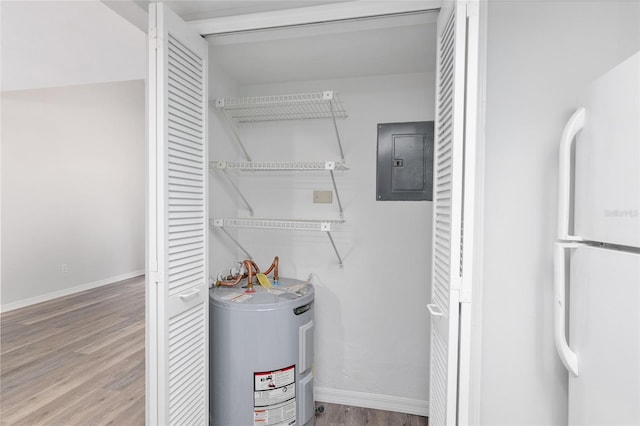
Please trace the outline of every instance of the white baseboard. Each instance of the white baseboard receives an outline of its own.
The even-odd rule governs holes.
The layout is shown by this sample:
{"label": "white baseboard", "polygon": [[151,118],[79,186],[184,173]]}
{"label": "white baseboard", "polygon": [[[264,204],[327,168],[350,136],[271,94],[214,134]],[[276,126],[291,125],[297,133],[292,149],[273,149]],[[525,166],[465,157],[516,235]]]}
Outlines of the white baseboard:
{"label": "white baseboard", "polygon": [[5,312],[24,307],[39,303],[91,289],[110,284],[127,279],[139,276],[144,275],[145,269],[136,271],[84,284],[65,289],[18,301],[6,304],[0,306],[0,312]]}
{"label": "white baseboard", "polygon": [[375,394],[326,388],[318,387],[314,387],[314,397],[316,401],[361,407],[390,411],[405,413],[423,416],[428,416],[429,410],[429,401],[379,394]]}

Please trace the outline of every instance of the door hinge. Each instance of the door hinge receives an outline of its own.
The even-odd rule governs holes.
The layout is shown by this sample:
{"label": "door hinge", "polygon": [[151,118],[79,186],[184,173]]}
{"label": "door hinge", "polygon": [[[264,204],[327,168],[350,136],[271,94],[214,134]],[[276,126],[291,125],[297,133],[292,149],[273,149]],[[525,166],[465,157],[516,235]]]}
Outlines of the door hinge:
{"label": "door hinge", "polygon": [[148,34],[149,40],[150,45],[154,47],[156,50],[161,48],[162,46],[161,40],[158,36],[158,34],[157,27],[150,27],[149,30]]}
{"label": "door hinge", "polygon": [[149,283],[156,284],[156,286],[159,282],[159,275],[157,271],[149,271]]}
{"label": "door hinge", "polygon": [[154,260],[150,260],[149,263],[149,272],[148,270],[149,278],[149,282],[157,284],[159,283],[158,264],[158,262]]}
{"label": "door hinge", "polygon": [[460,297],[459,302],[462,303],[471,303],[472,299],[472,291],[470,290],[461,290],[459,296]]}

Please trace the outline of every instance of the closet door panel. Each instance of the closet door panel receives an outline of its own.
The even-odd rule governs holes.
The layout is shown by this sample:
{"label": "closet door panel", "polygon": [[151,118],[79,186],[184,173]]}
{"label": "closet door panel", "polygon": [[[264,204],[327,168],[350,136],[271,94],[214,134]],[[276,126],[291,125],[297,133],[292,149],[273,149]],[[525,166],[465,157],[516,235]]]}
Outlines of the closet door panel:
{"label": "closet door panel", "polygon": [[435,425],[456,425],[457,407],[458,357],[458,339],[460,311],[460,291],[462,283],[462,237],[464,142],[466,5],[461,2],[445,2],[438,17],[436,96],[436,116],[434,146],[434,173],[433,204],[434,210],[432,288],[431,300],[428,306],[432,316],[430,378],[430,404],[429,423]]}
{"label": "closet door panel", "polygon": [[208,286],[207,107],[207,45],[200,35],[194,32],[162,3],[150,4],[149,53],[149,123],[147,285],[146,309],[147,319],[147,393],[146,424],[208,424]]}

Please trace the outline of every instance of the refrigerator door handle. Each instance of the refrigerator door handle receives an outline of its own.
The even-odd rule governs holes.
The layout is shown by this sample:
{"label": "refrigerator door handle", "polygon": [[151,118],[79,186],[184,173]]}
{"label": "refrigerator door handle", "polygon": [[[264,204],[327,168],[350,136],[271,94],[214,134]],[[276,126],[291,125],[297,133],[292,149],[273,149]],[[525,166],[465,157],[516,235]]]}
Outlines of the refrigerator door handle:
{"label": "refrigerator door handle", "polygon": [[575,243],[571,243],[555,242],[554,269],[554,336],[556,349],[561,360],[568,371],[576,377],[578,377],[578,360],[576,355],[569,346],[566,337],[566,329],[565,320],[566,316],[565,295],[566,288],[565,287],[566,276],[565,271],[565,250],[579,247],[583,244]]}
{"label": "refrigerator door handle", "polygon": [[575,111],[566,124],[563,130],[561,137],[559,153],[559,169],[558,210],[558,240],[579,241],[582,239],[569,234],[571,186],[572,169],[571,164],[571,154],[572,148],[576,135],[585,126],[585,108],[580,108]]}

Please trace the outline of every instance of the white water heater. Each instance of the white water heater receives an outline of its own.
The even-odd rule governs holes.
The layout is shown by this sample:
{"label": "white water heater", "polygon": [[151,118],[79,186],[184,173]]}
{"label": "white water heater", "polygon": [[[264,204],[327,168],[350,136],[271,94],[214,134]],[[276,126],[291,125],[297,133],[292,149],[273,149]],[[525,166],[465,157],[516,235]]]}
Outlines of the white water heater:
{"label": "white water heater", "polygon": [[315,417],[313,389],[314,325],[314,290],[311,284],[294,279],[280,278],[280,285],[268,290],[256,284],[254,293],[245,293],[245,287],[220,287],[210,290],[210,424],[214,426],[270,426],[313,425]]}

